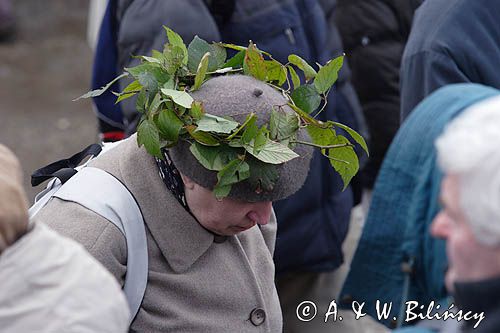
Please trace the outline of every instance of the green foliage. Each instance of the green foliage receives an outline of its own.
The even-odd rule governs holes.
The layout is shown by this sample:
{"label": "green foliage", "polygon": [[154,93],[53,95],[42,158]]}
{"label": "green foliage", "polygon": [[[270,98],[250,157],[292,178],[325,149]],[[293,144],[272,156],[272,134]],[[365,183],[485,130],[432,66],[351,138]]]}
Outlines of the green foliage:
{"label": "green foliage", "polygon": [[292,64],[296,66],[303,71],[304,75],[305,75],[306,81],[308,81],[314,78],[317,74],[315,70],[303,59],[299,56],[294,54],[288,56],[288,61]]}
{"label": "green foliage", "polygon": [[226,52],[225,48],[215,43],[209,44],[205,41],[197,36],[195,36],[193,40],[188,47],[188,61],[187,66],[190,72],[195,73],[202,58],[207,52],[210,53],[208,68],[209,72],[222,68],[226,60]]}
{"label": "green foliage", "polygon": [[314,81],[314,84],[319,94],[325,94],[333,85],[336,81],[338,77],[338,73],[342,66],[344,57],[340,56],[330,61],[324,66],[319,70]]}
{"label": "green foliage", "polygon": [[358,133],[349,127],[343,124],[336,122],[330,121],[329,120],[328,125],[333,125],[333,126],[341,128],[347,132],[359,145],[363,148],[367,155],[369,154],[368,147],[363,137]]}
{"label": "green foliage", "polygon": [[202,117],[205,112],[204,113],[204,109],[202,103],[198,101],[194,101],[191,105],[191,107],[189,111],[189,114],[195,122],[198,122]]}
{"label": "green foliage", "polygon": [[292,92],[291,97],[296,106],[304,111],[309,114],[310,114],[318,108],[321,103],[321,97],[318,93],[313,85],[309,84],[305,84],[297,88]]}
{"label": "green foliage", "polygon": [[248,163],[239,159],[233,159],[228,163],[217,173],[217,177],[218,181],[214,189],[214,193],[217,199],[220,199],[228,195],[229,195],[232,185],[249,178],[250,175]]}
{"label": "green foliage", "polygon": [[298,75],[293,67],[289,65],[286,66],[290,74],[292,81],[294,89],[294,90],[299,88],[301,83]]}
{"label": "green foliage", "polygon": [[243,68],[244,74],[255,77],[257,80],[265,81],[267,77],[267,66],[265,61],[262,55],[253,43],[250,43],[249,47],[247,48],[244,60]]}
{"label": "green foliage", "polygon": [[[251,140],[249,144],[244,145],[245,150],[259,160],[266,163],[273,164],[281,164],[285,162],[289,161],[299,156],[292,150],[286,146],[280,143],[270,140],[266,138],[263,143],[256,142],[256,139]],[[257,144],[258,145],[258,149],[256,153],[254,150]]]}
{"label": "green foliage", "polygon": [[255,189],[256,193],[260,193],[263,191],[272,191],[275,185],[279,178],[279,174],[274,164],[267,164],[258,160],[254,159],[248,159],[247,162],[250,167],[250,176],[248,180],[251,187]]}
{"label": "green foliage", "polygon": [[162,138],[167,141],[174,143],[178,141],[179,132],[182,128],[184,124],[175,113],[172,109],[164,109],[160,111],[157,120],[157,125],[159,130],[162,135]]}
{"label": "green foliage", "polygon": [[191,89],[191,91],[197,90],[201,85],[203,82],[205,78],[208,67],[210,53],[208,52],[204,54],[204,55],[200,61],[195,78],[195,81],[193,86]]}
{"label": "green foliage", "polygon": [[211,132],[229,134],[236,128],[240,125],[234,120],[224,118],[208,114],[204,114],[201,118],[198,123],[197,131]]}
{"label": "green foliage", "polygon": [[227,67],[236,68],[242,68],[246,52],[246,50],[242,50],[237,53],[223,65],[223,68],[229,68]]}
{"label": "green foliage", "polygon": [[185,108],[190,108],[193,101],[193,98],[185,91],[181,91],[172,89],[162,88],[161,91],[166,96],[170,97],[173,102]]}
{"label": "green foliage", "polygon": [[[136,108],[142,115],[136,141],[155,157],[162,158],[161,149],[175,146],[181,140],[189,143],[190,152],[202,166],[217,173],[217,183],[213,191],[217,198],[222,198],[230,194],[232,186],[242,181],[247,181],[257,193],[272,190],[279,178],[276,166],[300,156],[292,150],[298,144],[310,145],[319,148],[322,154],[330,160],[332,167],[341,175],[345,187],[359,169],[358,158],[349,139],[336,133],[335,128],[341,128],[368,153],[366,143],[359,134],[345,125],[330,121],[322,122],[315,117],[324,109],[329,91],[337,79],[344,57],[339,57],[328,62],[316,70],[298,55],[289,55],[287,64],[282,64],[250,42],[248,47],[221,43],[208,43],[196,35],[187,48],[181,36],[164,26],[168,40],[162,52],[153,49],[150,56],[138,56],[142,63],[132,68],[125,68],[126,72],[102,88],[87,93],[79,98],[95,97],[102,94],[115,82],[128,75],[134,79],[121,93],[115,93],[118,103],[137,94]],[[269,120],[259,127],[258,116],[253,110],[249,110],[245,121],[241,124],[229,117],[221,117],[206,113],[202,102],[194,100],[190,93],[203,87],[204,82],[210,77],[235,73],[250,75],[277,89],[288,101],[288,105],[275,105]],[[297,139],[300,130],[307,130],[312,142],[302,142]],[[232,58],[227,59],[226,48],[238,51]],[[301,84],[299,74],[305,78],[306,84]],[[289,106],[294,112],[284,112]],[[322,105],[321,109],[314,116],[313,113]]]}
{"label": "green foliage", "polygon": [[121,101],[131,97],[138,93],[142,88],[142,86],[139,82],[138,80],[135,80],[129,84],[120,94],[116,94],[118,98],[117,99],[115,103],[117,103],[121,102]]}
{"label": "green foliage", "polygon": [[297,132],[299,128],[299,120],[294,114],[290,114],[282,111],[273,110],[271,114],[269,126],[270,126],[270,139],[279,142],[287,140],[294,137]]}
{"label": "green foliage", "polygon": [[157,127],[151,121],[147,119],[143,119],[138,127],[137,134],[137,140],[139,145],[143,145],[150,154],[157,157],[161,158],[160,144],[159,133]]}
{"label": "green foliage", "polygon": [[128,74],[126,73],[124,73],[114,79],[106,85],[102,87],[99,89],[88,92],[85,94],[75,99],[72,100],[75,101],[76,101],[83,98],[90,98],[99,96],[112,86],[113,84],[122,78],[128,76]]}
{"label": "green foliage", "polygon": [[[358,172],[359,166],[359,162],[356,154],[352,146],[346,146],[327,150],[327,156],[330,160],[331,164],[334,168],[340,175],[344,183],[344,189],[346,188],[354,175]],[[348,144],[349,140],[343,136],[338,135],[332,143],[333,145],[337,145]]]}
{"label": "green foliage", "polygon": [[168,40],[170,44],[181,49],[181,52],[183,56],[182,59],[182,63],[183,65],[187,65],[188,61],[188,51],[181,36],[179,35],[169,28],[165,26],[163,26],[166,31]]}

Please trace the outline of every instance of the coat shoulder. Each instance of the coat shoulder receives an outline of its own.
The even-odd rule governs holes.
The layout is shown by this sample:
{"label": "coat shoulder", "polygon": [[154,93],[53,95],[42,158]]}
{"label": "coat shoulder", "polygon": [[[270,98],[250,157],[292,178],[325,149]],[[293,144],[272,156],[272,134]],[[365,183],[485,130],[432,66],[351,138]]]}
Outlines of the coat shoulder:
{"label": "coat shoulder", "polygon": [[62,235],[70,238],[83,245],[86,250],[110,271],[121,284],[123,284],[126,270],[127,254],[127,248],[125,238],[119,229],[109,221],[96,213],[76,203],[65,201],[58,198],[52,198],[48,204],[36,215],[36,219],[37,223],[43,223]]}

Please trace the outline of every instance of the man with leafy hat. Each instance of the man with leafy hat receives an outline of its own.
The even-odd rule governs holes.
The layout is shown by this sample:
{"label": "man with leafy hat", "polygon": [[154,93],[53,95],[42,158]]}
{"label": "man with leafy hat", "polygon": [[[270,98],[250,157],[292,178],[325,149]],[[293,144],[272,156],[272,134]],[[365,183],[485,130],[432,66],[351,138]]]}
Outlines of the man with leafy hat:
{"label": "man with leafy hat", "polygon": [[[91,161],[88,166],[104,170],[122,182],[132,195],[141,211],[146,229],[148,260],[147,285],[142,303],[131,325],[132,331],[221,332],[282,332],[282,317],[274,280],[273,254],[276,231],[276,224],[271,202],[291,195],[301,187],[307,175],[313,146],[317,147],[338,166],[358,162],[341,160],[356,155],[348,139],[334,132],[334,122],[320,122],[294,102],[305,102],[300,97],[293,99],[289,94],[301,85],[297,77],[287,78],[292,64],[282,65],[251,43],[248,48],[226,44],[209,44],[197,37],[187,48],[177,34],[166,28],[169,40],[163,52],[154,51],[151,57],[143,56],[141,65],[126,70],[135,80],[118,95],[119,101],[137,94],[137,107],[143,114],[137,133]],[[80,242],[124,284],[127,271],[127,246],[124,236],[112,223],[90,210],[73,202],[53,198],[37,216],[42,221]],[[310,88],[319,99],[325,98],[335,79],[331,74],[340,70],[342,58],[324,64]],[[236,49],[239,53],[226,60],[226,48]],[[344,127],[356,141],[365,143],[357,133]],[[103,92],[105,87],[83,96],[90,97]],[[349,152],[337,158],[334,152],[339,150]],[[306,67],[297,57],[298,69]],[[339,168],[346,178],[353,174]]]}

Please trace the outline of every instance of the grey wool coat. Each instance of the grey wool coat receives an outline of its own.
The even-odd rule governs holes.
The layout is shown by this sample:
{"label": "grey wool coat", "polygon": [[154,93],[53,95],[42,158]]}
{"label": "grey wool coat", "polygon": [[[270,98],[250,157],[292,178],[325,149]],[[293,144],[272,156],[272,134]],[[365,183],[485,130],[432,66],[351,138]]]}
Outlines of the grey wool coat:
{"label": "grey wool coat", "polygon": [[[133,332],[282,332],[282,316],[274,281],[274,267],[272,258],[276,231],[276,222],[274,218],[265,226],[252,228],[220,243],[214,242],[214,235],[205,230],[178,202],[168,190],[160,178],[156,162],[143,148],[138,148],[135,134],[115,148],[92,161],[90,165],[107,171],[122,181],[136,199],[142,212],[146,226],[149,262],[148,281],[142,305],[130,328]],[[74,203],[54,198],[38,214],[36,218],[62,234],[74,239],[80,243],[110,271],[123,284],[126,271],[127,251],[125,238],[112,223],[83,207]]]}

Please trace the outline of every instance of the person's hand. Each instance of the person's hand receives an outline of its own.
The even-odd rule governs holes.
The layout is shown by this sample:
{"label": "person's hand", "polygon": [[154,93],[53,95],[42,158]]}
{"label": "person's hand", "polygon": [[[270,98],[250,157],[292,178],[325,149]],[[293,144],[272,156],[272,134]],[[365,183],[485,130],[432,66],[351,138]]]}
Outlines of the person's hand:
{"label": "person's hand", "polygon": [[19,162],[13,153],[7,148],[0,144],[0,253],[2,253],[7,247],[11,245],[24,234],[26,233],[28,225],[28,209],[27,200],[22,185],[22,172]]}

